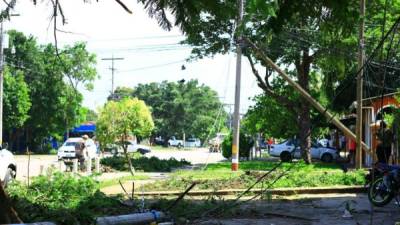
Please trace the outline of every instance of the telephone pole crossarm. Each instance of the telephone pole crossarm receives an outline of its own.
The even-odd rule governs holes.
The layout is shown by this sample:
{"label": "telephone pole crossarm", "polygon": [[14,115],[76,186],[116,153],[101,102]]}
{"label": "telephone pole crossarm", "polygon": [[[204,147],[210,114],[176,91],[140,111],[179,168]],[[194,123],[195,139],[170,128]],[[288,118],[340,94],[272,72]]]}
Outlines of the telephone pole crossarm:
{"label": "telephone pole crossarm", "polygon": [[111,56],[113,57],[109,58],[102,58],[102,60],[109,61],[113,62],[112,63],[111,68],[108,68],[111,70],[112,74],[111,94],[115,93],[114,92],[114,73],[116,69],[115,69],[114,65],[114,61],[119,60],[124,60],[124,58],[118,57]]}

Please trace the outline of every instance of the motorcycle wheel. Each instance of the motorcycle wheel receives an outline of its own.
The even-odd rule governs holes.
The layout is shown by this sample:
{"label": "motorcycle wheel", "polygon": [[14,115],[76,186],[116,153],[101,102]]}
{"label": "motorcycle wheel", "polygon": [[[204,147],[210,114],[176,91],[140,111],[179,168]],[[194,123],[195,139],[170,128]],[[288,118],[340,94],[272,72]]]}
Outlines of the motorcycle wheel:
{"label": "motorcycle wheel", "polygon": [[383,178],[379,178],[369,187],[368,194],[369,201],[375,206],[380,207],[384,206],[390,202],[393,198],[394,196],[393,191],[389,191],[384,182]]}

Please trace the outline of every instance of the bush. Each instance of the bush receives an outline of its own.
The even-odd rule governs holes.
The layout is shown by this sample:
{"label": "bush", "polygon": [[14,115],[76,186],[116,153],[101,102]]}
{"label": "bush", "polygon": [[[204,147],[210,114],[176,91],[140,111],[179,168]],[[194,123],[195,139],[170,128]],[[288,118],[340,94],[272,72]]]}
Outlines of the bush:
{"label": "bush", "polygon": [[52,173],[52,175],[35,177],[29,187],[19,182],[15,182],[6,189],[12,200],[18,214],[24,222],[53,221],[59,224],[93,224],[97,216],[121,214],[130,210],[129,208],[121,206],[118,197],[112,198],[106,196],[97,189],[99,185],[92,177],[75,177],[69,174],[59,173]]}
{"label": "bush", "polygon": [[[171,158],[167,160],[161,160],[154,156],[150,158],[145,157],[135,158],[131,158],[132,166],[137,170],[141,170],[145,172],[171,172],[172,169],[182,167],[191,164],[183,159],[179,161],[174,158]],[[128,165],[125,157],[119,156],[110,157],[101,159],[101,164],[112,168],[118,170],[122,171],[126,171],[129,169],[129,165]]]}
{"label": "bush", "polygon": [[[254,146],[254,142],[251,136],[247,135],[242,132],[240,132],[239,143],[239,157],[249,157],[251,148]],[[225,158],[230,158],[232,155],[232,133],[230,133],[230,135],[226,137],[222,143],[222,153]]]}

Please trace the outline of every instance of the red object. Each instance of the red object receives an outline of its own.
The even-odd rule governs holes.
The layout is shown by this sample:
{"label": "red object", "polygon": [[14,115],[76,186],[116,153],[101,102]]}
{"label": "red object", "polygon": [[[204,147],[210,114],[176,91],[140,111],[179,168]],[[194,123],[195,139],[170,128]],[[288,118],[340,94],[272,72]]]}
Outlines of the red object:
{"label": "red object", "polygon": [[355,151],[356,149],[356,142],[354,140],[350,139],[348,139],[347,144],[348,142],[348,147],[349,151]]}
{"label": "red object", "polygon": [[272,145],[273,143],[273,142],[272,138],[269,138],[268,141],[268,145]]}

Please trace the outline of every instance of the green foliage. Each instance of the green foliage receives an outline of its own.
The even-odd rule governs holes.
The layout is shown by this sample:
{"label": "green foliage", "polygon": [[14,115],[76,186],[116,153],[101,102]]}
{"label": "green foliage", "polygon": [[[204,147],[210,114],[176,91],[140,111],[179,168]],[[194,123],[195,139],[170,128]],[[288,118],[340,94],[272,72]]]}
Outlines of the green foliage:
{"label": "green foliage", "polygon": [[123,144],[128,137],[128,135],[134,135],[138,137],[144,137],[149,136],[154,126],[154,125],[150,111],[144,102],[135,98],[126,98],[118,102],[112,101],[107,102],[104,107],[100,110],[98,119],[96,123],[96,134],[98,139],[103,145],[116,143],[116,141]]}
{"label": "green foliage", "polygon": [[[251,148],[254,146],[254,142],[253,138],[249,135],[241,131],[240,133],[239,142],[239,157],[249,157]],[[226,158],[230,158],[232,155],[232,134],[231,132],[229,136],[228,136],[223,140],[221,148],[222,148],[222,155]]]}
{"label": "green foliage", "polygon": [[[174,172],[169,179],[155,182],[150,185],[146,185],[145,188],[151,190],[181,190],[195,181],[200,182],[194,189],[206,190],[215,190],[235,188],[247,188],[257,180],[263,174],[259,171],[269,171],[279,162],[255,161],[240,162],[239,172],[231,172],[231,163],[227,162],[214,164],[209,164],[205,170],[184,171],[184,170]],[[275,182],[271,188],[304,187],[319,187],[345,185],[361,185],[365,183],[365,171],[361,170],[353,171],[345,173],[340,169],[338,165],[330,164],[317,163],[310,165],[303,162],[298,162],[287,174]],[[264,183],[260,183],[256,188],[266,187],[276,179],[283,173],[293,166],[292,163],[285,163],[272,173],[265,179]]]}
{"label": "green foliage", "polygon": [[28,113],[31,106],[31,100],[29,97],[29,88],[27,84],[24,80],[24,76],[23,72],[19,70],[15,71],[15,75],[11,74],[10,70],[6,67],[4,71],[4,86],[3,105],[3,109],[4,129],[8,129],[19,128],[23,126],[25,122],[29,117]]}
{"label": "green foliage", "polygon": [[226,112],[223,110],[221,102],[219,101],[217,93],[209,87],[198,83],[198,80],[191,80],[183,83],[163,81],[159,83],[141,84],[134,88],[133,96],[143,100],[150,106],[154,117],[155,129],[153,135],[160,135],[166,138],[171,136],[182,137],[182,133],[185,132],[187,137],[193,136],[199,138],[204,141],[210,133],[211,137],[218,132],[218,128],[222,128],[226,120],[227,116]]}
{"label": "green foliage", "polygon": [[[9,31],[10,48],[5,50],[5,60],[8,66],[8,70],[15,78],[19,86],[18,93],[14,93],[15,96],[21,95],[21,101],[26,102],[21,94],[29,94],[30,109],[27,105],[21,109],[29,108],[28,117],[21,127],[27,134],[29,149],[38,149],[45,138],[50,136],[59,137],[68,129],[73,127],[82,120],[81,108],[82,96],[77,90],[78,85],[82,84],[89,88],[97,75],[95,68],[95,56],[87,51],[85,44],[81,43],[59,49],[58,56],[55,46],[51,44],[43,45],[39,45],[33,36],[28,37],[21,33],[16,31]],[[24,81],[28,89],[27,93],[24,90]],[[15,48],[15,53],[11,53],[11,48]],[[16,103],[12,103],[14,108],[18,106]],[[13,112],[22,114],[18,110]]]}
{"label": "green foliage", "polygon": [[128,87],[117,87],[115,91],[114,89],[114,93],[113,93],[107,98],[109,101],[112,100],[120,100],[125,98],[129,98],[132,97],[133,93],[133,89]]}
{"label": "green foliage", "polygon": [[51,175],[35,177],[29,187],[19,182],[15,182],[6,190],[13,201],[13,204],[21,219],[26,222],[53,221],[59,224],[71,225],[84,224],[93,224],[96,217],[98,216],[122,214],[131,210],[121,205],[117,198],[110,198],[106,196],[98,190],[98,184],[92,177],[75,177],[71,174],[59,173],[51,173]]}
{"label": "green foliage", "polygon": [[[148,157],[141,157],[137,158],[130,158],[132,165],[134,165],[136,169],[146,172],[171,172],[172,169],[190,165],[190,162],[188,162],[183,159],[179,161],[174,158],[167,159],[169,160],[159,159],[156,157],[146,158]],[[113,156],[115,157],[101,158],[101,164],[112,168],[121,171],[126,171],[130,168],[126,161],[124,157]]]}

